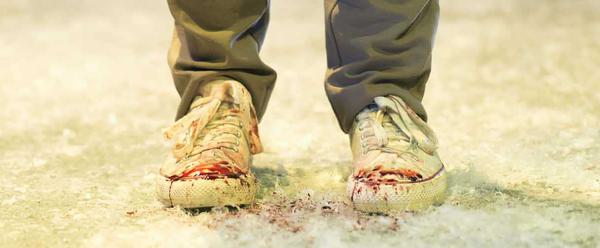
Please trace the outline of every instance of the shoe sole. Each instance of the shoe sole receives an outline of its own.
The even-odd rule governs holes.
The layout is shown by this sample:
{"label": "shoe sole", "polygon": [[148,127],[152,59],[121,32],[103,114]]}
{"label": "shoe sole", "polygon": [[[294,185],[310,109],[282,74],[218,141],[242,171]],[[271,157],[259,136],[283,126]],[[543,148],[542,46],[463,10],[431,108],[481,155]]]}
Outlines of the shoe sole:
{"label": "shoe sole", "polygon": [[355,209],[363,212],[388,214],[392,213],[401,212],[420,211],[428,208],[433,205],[439,205],[443,203],[446,197],[447,183],[447,176],[443,167],[442,169],[429,179],[417,182],[399,183],[395,185],[378,185],[377,187],[356,181],[351,176],[348,183],[347,192],[350,197]]}
{"label": "shoe sole", "polygon": [[237,206],[250,204],[254,202],[257,190],[257,182],[256,177],[250,173],[243,179],[236,179],[232,178],[220,179],[195,179],[177,180],[173,181],[162,176],[158,176],[156,187],[157,196],[158,200],[168,207],[177,206],[184,208],[202,208],[220,206]]}

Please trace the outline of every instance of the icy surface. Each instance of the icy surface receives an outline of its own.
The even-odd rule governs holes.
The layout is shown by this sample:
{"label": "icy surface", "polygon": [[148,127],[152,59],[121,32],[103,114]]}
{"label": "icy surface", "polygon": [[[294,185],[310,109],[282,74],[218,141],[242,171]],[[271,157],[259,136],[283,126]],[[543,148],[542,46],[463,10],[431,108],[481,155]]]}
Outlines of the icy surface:
{"label": "icy surface", "polygon": [[0,9],[0,165],[3,170],[0,176],[0,246],[105,247],[376,247],[466,246],[471,247],[527,247],[600,246],[600,59],[599,2],[595,0],[514,0],[442,1],[443,12],[434,55],[434,69],[424,101],[441,143],[440,153],[447,163],[451,179],[450,197],[445,204],[422,213],[393,216],[372,216],[353,212],[343,194],[350,158],[347,137],[339,131],[321,84],[325,65],[321,1],[273,0],[272,23],[263,52],[264,60],[279,71],[279,80],[260,130],[267,150],[255,158],[256,170],[262,181],[258,205],[242,210],[215,209],[211,212],[185,212],[177,208],[165,209],[154,199],[153,179],[168,149],[161,139],[160,129],[171,123],[178,100],[165,61],[172,25],[165,1],[92,0],[1,0]]}

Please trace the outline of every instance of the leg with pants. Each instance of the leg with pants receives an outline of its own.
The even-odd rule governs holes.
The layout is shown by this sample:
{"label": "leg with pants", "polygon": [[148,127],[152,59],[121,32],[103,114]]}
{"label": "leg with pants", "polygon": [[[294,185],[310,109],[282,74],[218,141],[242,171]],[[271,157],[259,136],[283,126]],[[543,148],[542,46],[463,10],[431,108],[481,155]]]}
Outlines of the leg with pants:
{"label": "leg with pants", "polygon": [[[326,92],[342,130],[348,132],[357,113],[373,101],[375,96],[398,95],[418,114],[426,120],[426,114],[421,102],[431,67],[431,55],[439,10],[438,0],[325,0],[325,13],[327,62],[328,66],[325,83]],[[168,0],[170,9],[175,21],[175,32],[169,55],[169,62],[177,89],[181,97],[177,118],[186,114],[192,101],[198,94],[198,87],[201,83],[221,78],[231,78],[243,83],[252,95],[258,118],[264,114],[276,77],[275,71],[260,60],[259,52],[264,39],[269,17],[269,0]]]}

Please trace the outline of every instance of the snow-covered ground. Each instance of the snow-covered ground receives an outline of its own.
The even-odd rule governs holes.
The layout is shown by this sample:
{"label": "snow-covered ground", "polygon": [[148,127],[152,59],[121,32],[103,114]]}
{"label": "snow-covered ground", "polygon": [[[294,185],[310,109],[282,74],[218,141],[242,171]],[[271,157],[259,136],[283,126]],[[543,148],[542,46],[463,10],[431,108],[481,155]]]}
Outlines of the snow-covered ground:
{"label": "snow-covered ground", "polygon": [[163,208],[154,198],[153,178],[169,148],[161,140],[160,129],[171,123],[178,100],[165,62],[172,24],[165,1],[103,0],[1,0],[0,7],[0,167],[0,246],[171,247],[418,247],[441,246],[496,247],[527,247],[600,246],[600,41],[600,2],[596,0],[464,0],[442,1],[442,17],[434,57],[434,69],[424,101],[441,142],[440,152],[449,167],[452,185],[447,203],[422,213],[393,216],[372,216],[353,212],[343,194],[350,158],[347,137],[339,131],[322,87],[325,63],[322,0],[274,0],[272,12],[273,18],[263,53],[264,60],[279,71],[279,80],[260,128],[267,151],[255,158],[256,170],[262,181],[258,205],[237,211],[225,209],[193,213]]}

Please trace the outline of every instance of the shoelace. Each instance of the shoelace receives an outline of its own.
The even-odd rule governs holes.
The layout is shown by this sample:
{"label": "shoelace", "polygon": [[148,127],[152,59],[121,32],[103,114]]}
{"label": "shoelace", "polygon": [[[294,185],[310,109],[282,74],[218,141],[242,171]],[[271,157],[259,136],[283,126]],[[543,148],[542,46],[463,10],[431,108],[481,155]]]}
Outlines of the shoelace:
{"label": "shoelace", "polygon": [[194,147],[188,156],[192,156],[211,149],[224,148],[238,152],[238,147],[240,143],[240,139],[242,138],[242,125],[239,112],[235,112],[237,109],[224,109],[221,116],[215,116],[213,120],[209,122],[198,136],[194,144]]}
{"label": "shoelace", "polygon": [[[378,110],[374,118],[367,113],[362,113],[358,115],[359,123],[359,129],[364,140],[363,147],[366,151],[379,150],[385,152],[398,154],[402,159],[419,160],[411,150],[416,149],[417,147],[430,154],[434,152],[437,148],[437,139],[434,134],[424,122],[410,110],[400,98],[396,96],[388,96],[386,97],[375,97],[375,104]],[[395,141],[403,141],[408,143],[408,149],[405,147],[399,147]]]}
{"label": "shoelace", "polygon": [[164,131],[165,139],[174,141],[173,154],[177,161],[192,156],[196,155],[208,150],[215,149],[224,148],[238,151],[239,139],[242,138],[242,124],[239,110],[222,107],[222,101],[218,99],[203,98],[193,103],[190,113],[176,122]]}

